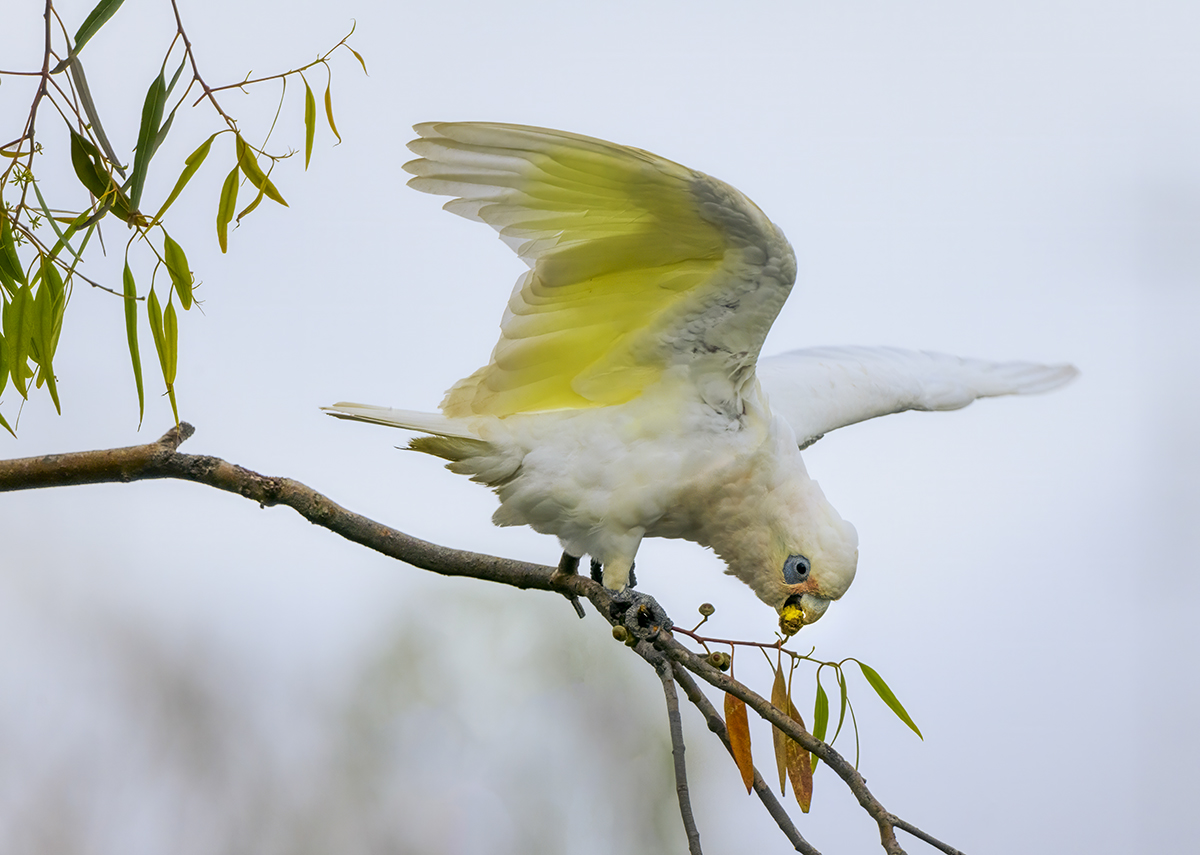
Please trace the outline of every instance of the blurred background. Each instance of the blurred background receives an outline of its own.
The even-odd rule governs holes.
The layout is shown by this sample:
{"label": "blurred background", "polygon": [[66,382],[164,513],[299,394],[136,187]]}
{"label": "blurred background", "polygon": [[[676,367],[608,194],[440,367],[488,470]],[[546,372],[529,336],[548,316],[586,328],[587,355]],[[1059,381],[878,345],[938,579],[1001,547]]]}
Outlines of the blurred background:
{"label": "blurred background", "polygon": [[[862,539],[859,575],[849,594],[795,641],[824,658],[860,657],[883,674],[925,733],[920,742],[851,674],[865,777],[887,808],[968,852],[1184,852],[1198,788],[1200,693],[1196,679],[1200,481],[1197,333],[1200,305],[1200,6],[1180,0],[853,3],[780,2],[434,3],[182,0],[180,8],[204,76],[213,86],[294,68],[322,53],[351,28],[371,76],[347,53],[334,57],[333,98],[342,145],[320,124],[310,171],[295,156],[272,175],[291,208],[264,202],[217,251],[213,225],[220,183],[235,159],[226,136],[176,205],[172,234],[188,251],[203,309],[181,317],[179,411],[198,431],[183,448],[304,482],[346,506],[433,542],[546,563],[559,557],[554,539],[489,524],[495,498],[426,457],[394,451],[403,434],[324,418],[318,406],[344,399],[432,410],[448,385],[487,361],[507,294],[522,267],[488,229],[438,211],[440,201],[404,188],[409,126],[421,120],[485,119],[558,127],[647,149],[724,179],[752,197],[793,241],[800,279],[763,352],[826,344],[886,344],[986,358],[1076,363],[1081,379],[1051,396],[984,401],[958,413],[897,415],[837,431],[805,453],[810,471]],[[144,483],[0,494],[0,849],[12,853],[302,852],[497,853],[686,852],[672,787],[661,688],[594,614],[579,622],[560,597],[435,577],[362,550],[297,517],[188,483]],[[21,412],[17,439],[0,433],[4,458],[153,441],[173,422],[143,328],[148,413],[141,431],[118,298],[77,285],[56,363],[63,416],[40,393]],[[118,152],[132,150],[143,97],[175,29],[169,3],[129,0],[82,54],[98,106]],[[769,639],[775,615],[694,544],[648,541],[638,556],[639,582],[682,624],[709,600],[713,635]],[[692,709],[683,710],[693,797],[707,852],[789,850]],[[878,832],[837,779],[820,766],[811,815],[792,810],[802,834],[827,853],[873,851]],[[162,200],[190,151],[219,126],[207,106],[179,112],[145,197]],[[14,2],[4,11],[0,69],[39,67],[41,3]],[[250,138],[261,140],[278,104],[278,83],[220,96]],[[111,223],[86,275],[119,287],[124,230]],[[22,80],[0,84],[1,136],[18,136],[32,93]],[[303,87],[289,86],[274,146],[303,150]],[[41,159],[44,184],[84,201],[58,150]],[[738,677],[764,693],[771,684],[767,663],[739,656]],[[770,730],[753,725],[759,765],[771,778]],[[72,32],[93,3],[58,2]],[[810,672],[795,701],[811,715]],[[9,387],[2,409],[11,422],[18,401]],[[46,113],[43,140],[63,144]]]}

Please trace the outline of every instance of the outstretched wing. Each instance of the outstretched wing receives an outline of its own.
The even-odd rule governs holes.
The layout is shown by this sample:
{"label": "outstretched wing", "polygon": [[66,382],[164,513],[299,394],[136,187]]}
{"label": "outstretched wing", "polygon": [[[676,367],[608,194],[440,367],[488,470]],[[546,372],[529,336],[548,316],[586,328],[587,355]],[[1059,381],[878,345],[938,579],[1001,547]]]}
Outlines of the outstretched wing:
{"label": "outstretched wing", "polygon": [[490,415],[619,404],[636,397],[673,365],[699,366],[706,379],[705,396],[733,397],[752,372],[761,344],[795,280],[795,259],[784,236],[749,199],[722,182],[647,152],[561,131],[493,123],[427,123],[414,127],[421,137],[408,145],[420,158],[405,165],[415,190],[456,197],[444,206],[448,211],[492,225],[530,268],[513,290],[490,364],[451,388],[441,406],[446,416]]}
{"label": "outstretched wing", "polygon": [[825,347],[798,350],[760,360],[756,373],[773,411],[784,416],[795,431],[800,448],[807,447],[829,431],[882,415],[910,410],[951,410],[964,407],[978,398],[1049,391],[1065,384],[1079,374],[1072,365],[1043,365],[1025,362],[994,363],[934,353],[882,347]]}

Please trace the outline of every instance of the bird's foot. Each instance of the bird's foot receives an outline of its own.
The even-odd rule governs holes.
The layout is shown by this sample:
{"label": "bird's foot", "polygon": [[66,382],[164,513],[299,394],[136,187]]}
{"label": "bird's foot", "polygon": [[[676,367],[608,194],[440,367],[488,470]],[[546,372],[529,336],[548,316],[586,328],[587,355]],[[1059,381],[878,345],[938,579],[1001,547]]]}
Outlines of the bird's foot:
{"label": "bird's foot", "polygon": [[[603,584],[603,565],[593,557],[590,564],[590,578],[599,584]],[[632,562],[630,567],[627,588],[635,588],[637,583],[635,572],[636,563]]]}
{"label": "bird's foot", "polygon": [[623,625],[634,637],[650,641],[654,641],[662,631],[672,630],[673,623],[664,610],[651,595],[625,588],[613,594],[610,612],[610,619],[619,625]]}

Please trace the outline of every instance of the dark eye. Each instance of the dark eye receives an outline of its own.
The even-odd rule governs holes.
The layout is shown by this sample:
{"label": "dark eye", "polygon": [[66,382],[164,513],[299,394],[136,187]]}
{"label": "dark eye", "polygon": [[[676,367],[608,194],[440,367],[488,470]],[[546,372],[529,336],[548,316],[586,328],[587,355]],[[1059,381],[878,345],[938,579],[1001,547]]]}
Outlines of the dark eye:
{"label": "dark eye", "polygon": [[786,583],[793,585],[801,583],[808,579],[810,568],[810,563],[808,559],[801,555],[791,555],[786,560],[783,569],[783,573]]}

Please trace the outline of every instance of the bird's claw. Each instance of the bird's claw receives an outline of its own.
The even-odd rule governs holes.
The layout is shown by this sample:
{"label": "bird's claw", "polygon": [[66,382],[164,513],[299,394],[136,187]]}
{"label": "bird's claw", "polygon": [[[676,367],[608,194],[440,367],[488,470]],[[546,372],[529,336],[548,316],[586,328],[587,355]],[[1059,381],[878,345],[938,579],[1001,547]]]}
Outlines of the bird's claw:
{"label": "bird's claw", "polygon": [[610,616],[614,622],[624,626],[635,638],[654,641],[662,631],[672,630],[673,623],[664,610],[651,595],[625,588],[613,595]]}

